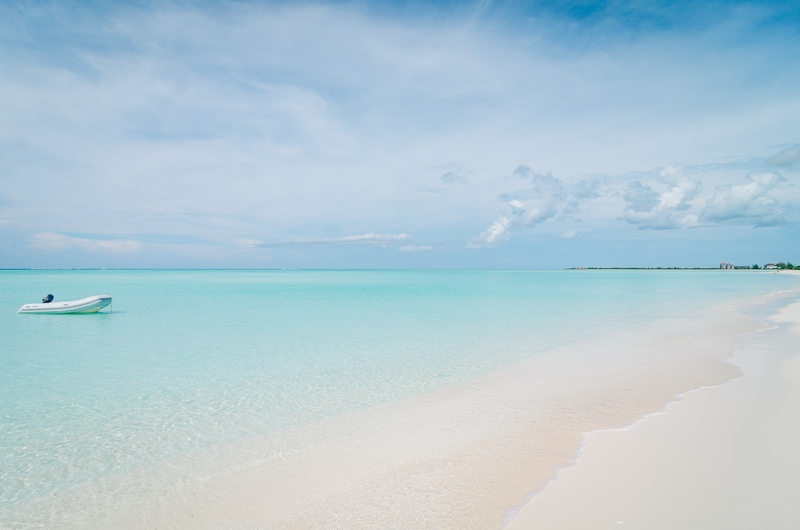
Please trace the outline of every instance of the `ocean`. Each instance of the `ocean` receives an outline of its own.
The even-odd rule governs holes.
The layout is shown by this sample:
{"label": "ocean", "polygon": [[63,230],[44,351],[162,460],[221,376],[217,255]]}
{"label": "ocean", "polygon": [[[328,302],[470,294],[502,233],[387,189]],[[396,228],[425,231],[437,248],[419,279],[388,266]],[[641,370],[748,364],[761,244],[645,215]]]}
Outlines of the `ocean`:
{"label": "ocean", "polygon": [[[50,496],[100,477],[122,474],[205,450],[476,378],[553,348],[619,328],[800,285],[799,277],[754,271],[406,271],[41,270],[0,272],[0,510]],[[36,301],[49,292],[59,301],[106,293],[113,297],[112,312],[87,315],[16,315],[19,306]],[[20,523],[0,519],[0,526]]]}

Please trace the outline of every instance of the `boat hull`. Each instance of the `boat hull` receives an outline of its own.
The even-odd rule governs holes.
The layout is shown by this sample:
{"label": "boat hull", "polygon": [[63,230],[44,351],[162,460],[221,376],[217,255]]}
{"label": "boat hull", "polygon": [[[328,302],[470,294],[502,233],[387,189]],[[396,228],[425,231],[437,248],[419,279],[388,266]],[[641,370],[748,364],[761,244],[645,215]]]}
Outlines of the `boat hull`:
{"label": "boat hull", "polygon": [[110,305],[112,300],[110,296],[106,295],[99,295],[85,298],[80,300],[63,302],[58,302],[27,304],[21,307],[17,312],[23,314],[77,314],[96,313]]}

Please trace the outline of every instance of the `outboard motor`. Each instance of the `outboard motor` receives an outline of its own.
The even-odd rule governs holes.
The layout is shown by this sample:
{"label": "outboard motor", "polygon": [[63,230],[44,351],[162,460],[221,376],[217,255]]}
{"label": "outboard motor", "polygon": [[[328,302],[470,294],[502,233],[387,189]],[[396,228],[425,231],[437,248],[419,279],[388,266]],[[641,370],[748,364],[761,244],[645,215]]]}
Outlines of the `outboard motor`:
{"label": "outboard motor", "polygon": [[47,294],[42,300],[43,303],[50,303],[54,300],[54,296],[51,294]]}

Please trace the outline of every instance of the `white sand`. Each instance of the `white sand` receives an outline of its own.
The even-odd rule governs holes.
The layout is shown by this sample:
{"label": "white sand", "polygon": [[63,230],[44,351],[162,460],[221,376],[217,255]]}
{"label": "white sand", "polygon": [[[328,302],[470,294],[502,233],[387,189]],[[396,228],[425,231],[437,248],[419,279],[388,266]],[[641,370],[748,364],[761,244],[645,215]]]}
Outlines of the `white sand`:
{"label": "white sand", "polygon": [[670,405],[667,412],[646,417],[628,429],[589,433],[576,466],[560,471],[558,479],[524,507],[505,530],[634,528],[649,529],[800,529],[800,453],[796,450],[800,444],[800,303],[794,303],[770,319],[782,327],[746,335],[746,348],[736,352],[730,362],[742,369],[744,376],[719,387],[703,388],[686,394],[681,402]]}

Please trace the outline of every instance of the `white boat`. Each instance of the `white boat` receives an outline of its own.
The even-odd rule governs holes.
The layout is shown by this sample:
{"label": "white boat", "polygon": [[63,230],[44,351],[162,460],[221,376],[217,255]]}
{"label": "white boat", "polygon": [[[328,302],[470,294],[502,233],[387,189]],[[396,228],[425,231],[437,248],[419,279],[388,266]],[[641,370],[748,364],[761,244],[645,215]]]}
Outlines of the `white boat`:
{"label": "white boat", "polygon": [[74,301],[41,303],[26,304],[19,309],[17,313],[58,314],[95,313],[110,305],[113,299],[108,295],[97,295]]}

